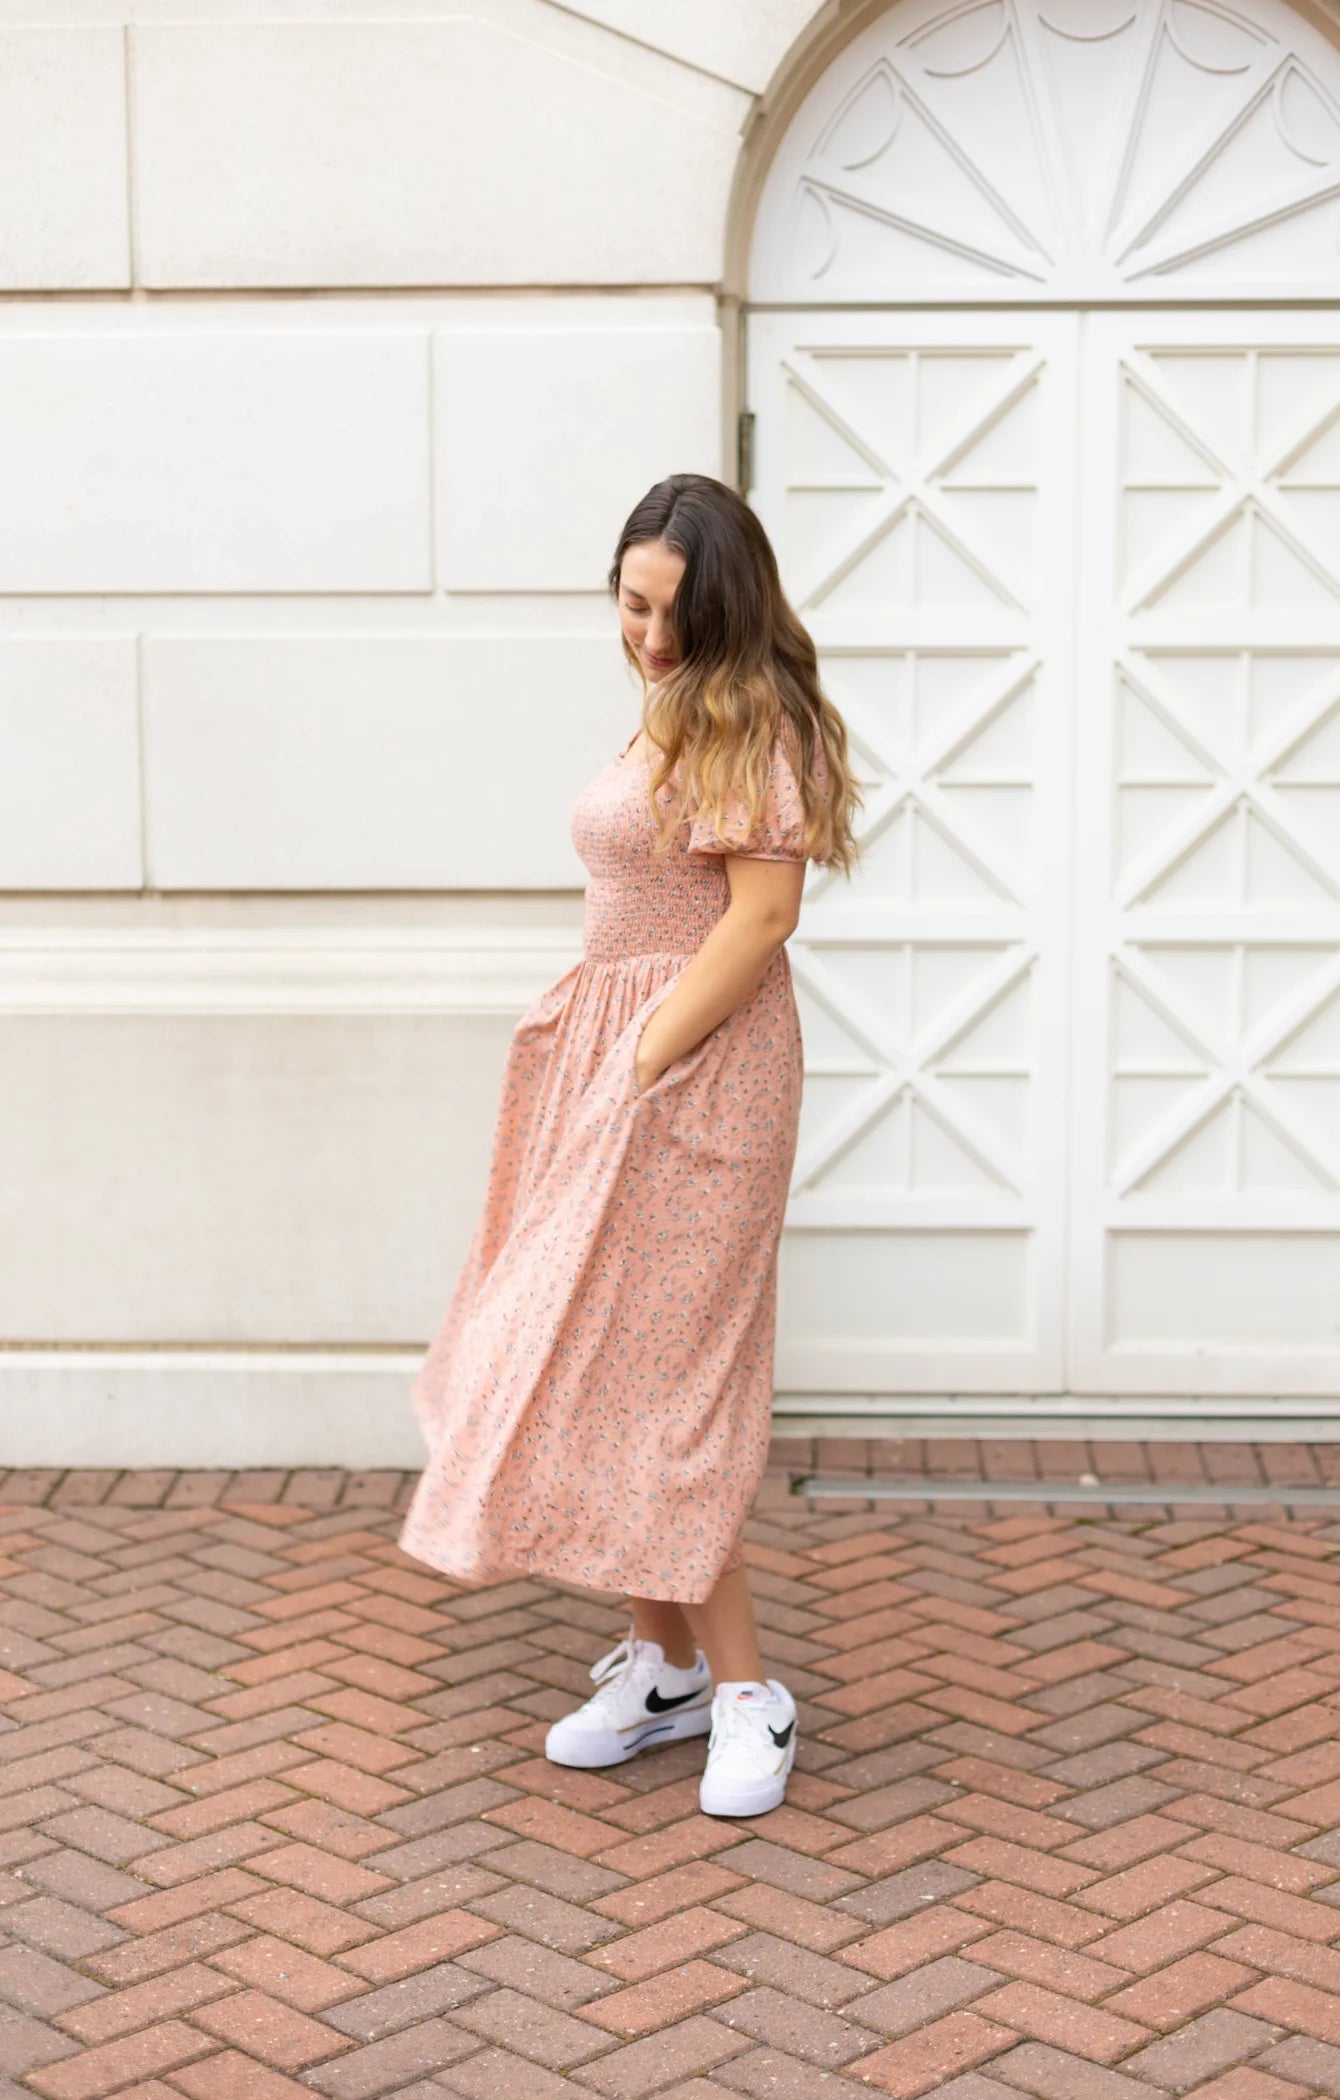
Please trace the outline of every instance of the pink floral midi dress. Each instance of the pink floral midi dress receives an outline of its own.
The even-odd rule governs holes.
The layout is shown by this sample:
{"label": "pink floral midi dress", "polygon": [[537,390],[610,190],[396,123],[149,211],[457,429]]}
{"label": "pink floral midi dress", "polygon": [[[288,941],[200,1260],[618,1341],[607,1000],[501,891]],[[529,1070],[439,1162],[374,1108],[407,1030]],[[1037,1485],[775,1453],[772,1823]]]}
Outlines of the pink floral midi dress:
{"label": "pink floral midi dress", "polygon": [[739,801],[723,841],[705,817],[682,821],[667,857],[653,862],[648,758],[627,748],[582,789],[571,815],[571,838],[588,871],[581,960],[540,995],[517,1024],[508,1047],[483,1209],[443,1320],[412,1386],[411,1401],[429,1451],[399,1539],[406,1553],[458,1579],[481,1583],[525,1571],[604,1591],[688,1602],[705,1601],[721,1575],[741,1563],[740,1533],[765,1466],[770,1433],[779,1239],[796,1149],[802,1078],[802,1037],[786,948],[779,946],[755,992],[641,1092],[634,1058],[641,1032],[731,900],[723,855],[803,860],[803,807],[781,740],[774,748],[765,818],[748,837]]}

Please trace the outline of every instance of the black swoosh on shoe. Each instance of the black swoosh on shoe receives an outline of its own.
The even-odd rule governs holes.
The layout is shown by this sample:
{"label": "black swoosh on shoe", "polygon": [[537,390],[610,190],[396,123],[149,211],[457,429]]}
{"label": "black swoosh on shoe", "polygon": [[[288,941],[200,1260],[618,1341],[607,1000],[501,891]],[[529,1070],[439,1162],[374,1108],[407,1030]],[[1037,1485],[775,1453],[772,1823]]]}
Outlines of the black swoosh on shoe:
{"label": "black swoosh on shoe", "polygon": [[775,1744],[779,1747],[784,1747],[789,1741],[796,1723],[793,1718],[780,1732],[769,1725],[769,1732]]}
{"label": "black swoosh on shoe", "polygon": [[646,1697],[645,1703],[647,1710],[653,1713],[666,1712],[683,1705],[699,1696],[699,1691],[693,1690],[681,1695],[675,1695],[667,1698],[660,1695],[657,1688],[653,1687]]}

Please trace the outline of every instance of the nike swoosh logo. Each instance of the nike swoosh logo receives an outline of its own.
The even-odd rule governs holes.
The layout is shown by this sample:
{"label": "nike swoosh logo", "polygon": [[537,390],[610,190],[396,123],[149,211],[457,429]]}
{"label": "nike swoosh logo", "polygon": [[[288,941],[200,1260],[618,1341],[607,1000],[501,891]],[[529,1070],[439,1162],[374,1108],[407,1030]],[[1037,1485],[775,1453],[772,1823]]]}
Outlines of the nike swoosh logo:
{"label": "nike swoosh logo", "polygon": [[645,1703],[648,1710],[653,1713],[666,1712],[683,1705],[701,1695],[696,1691],[664,1699],[654,1686],[647,1696]]}
{"label": "nike swoosh logo", "polygon": [[794,1729],[795,1723],[794,1718],[785,1728],[779,1731],[769,1727],[769,1732],[775,1744],[779,1747],[785,1747],[789,1741]]}

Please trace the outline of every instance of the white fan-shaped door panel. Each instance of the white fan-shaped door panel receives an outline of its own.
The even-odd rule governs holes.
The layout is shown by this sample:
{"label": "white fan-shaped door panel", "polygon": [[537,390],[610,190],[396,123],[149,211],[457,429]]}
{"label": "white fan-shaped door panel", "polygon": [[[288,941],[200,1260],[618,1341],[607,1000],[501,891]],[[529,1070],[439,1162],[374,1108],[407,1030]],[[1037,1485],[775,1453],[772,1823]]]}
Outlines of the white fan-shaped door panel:
{"label": "white fan-shaped door panel", "polygon": [[1340,49],[1284,0],[898,0],[841,50],[796,110],[770,164],[754,225],[749,272],[751,297],[769,303],[1148,302],[1336,296],[1340,159]]}

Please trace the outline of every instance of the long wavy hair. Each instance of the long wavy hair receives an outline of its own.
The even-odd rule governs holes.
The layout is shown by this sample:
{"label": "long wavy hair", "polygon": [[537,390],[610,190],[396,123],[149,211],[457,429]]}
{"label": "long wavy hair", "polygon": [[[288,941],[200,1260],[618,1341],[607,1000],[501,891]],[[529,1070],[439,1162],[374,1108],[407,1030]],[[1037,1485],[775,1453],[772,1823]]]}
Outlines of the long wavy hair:
{"label": "long wavy hair", "polygon": [[[820,683],[815,645],[783,593],[775,552],[756,513],[734,489],[707,475],[679,472],[655,484],[635,507],[621,532],[608,576],[609,590],[617,602],[624,556],[633,544],[659,540],[685,560],[670,614],[679,654],[675,667],[653,686],[626,639],[623,652],[643,683],[643,730],[660,757],[651,768],[647,794],[659,827],[658,849],[666,851],[683,817],[710,814],[716,834],[722,838],[729,806],[744,807],[749,832],[763,819],[772,754],[779,735],[797,781],[805,811],[806,857],[850,875],[860,852],[851,820],[863,801],[849,762],[847,727]],[[660,789],[673,782],[677,792],[666,805]]]}

